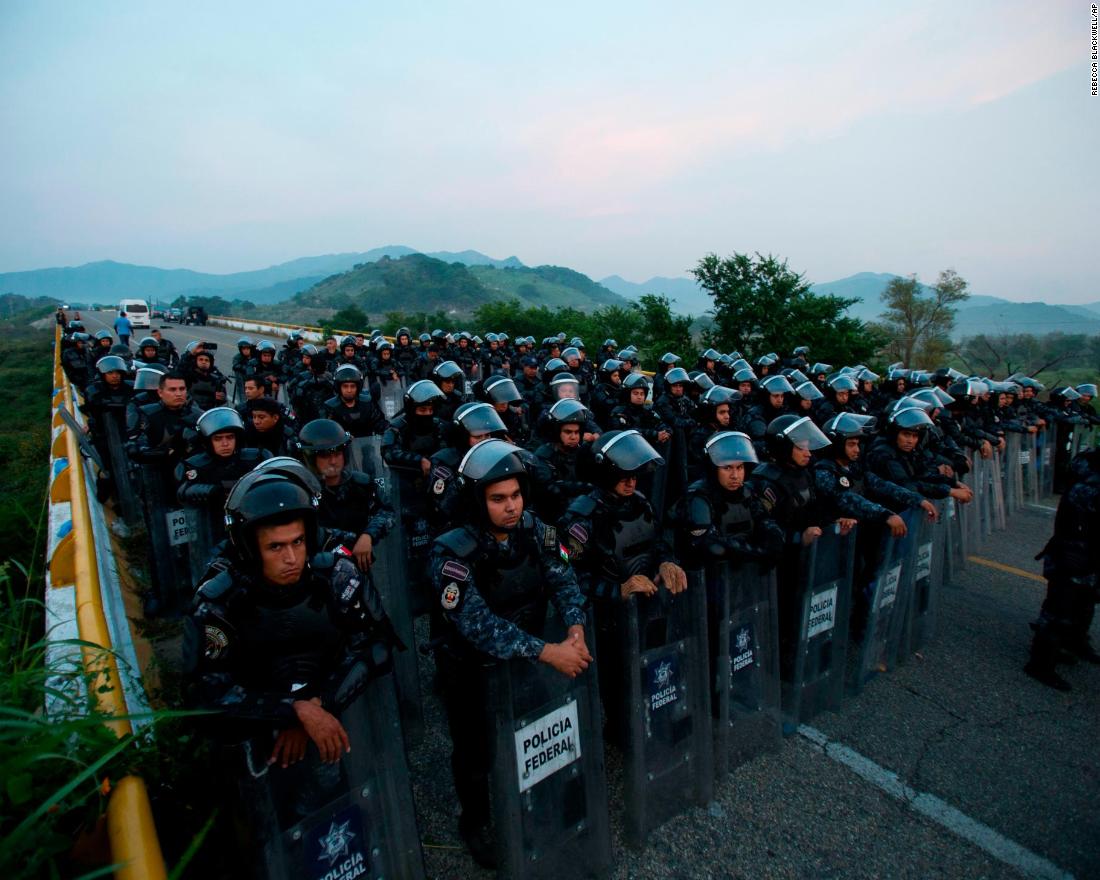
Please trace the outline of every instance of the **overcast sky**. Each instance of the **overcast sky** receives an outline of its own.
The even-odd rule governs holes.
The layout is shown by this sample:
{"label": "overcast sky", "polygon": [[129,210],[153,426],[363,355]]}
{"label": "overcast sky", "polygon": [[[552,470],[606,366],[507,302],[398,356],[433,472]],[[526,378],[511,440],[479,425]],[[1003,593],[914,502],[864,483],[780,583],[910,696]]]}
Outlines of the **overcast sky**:
{"label": "overcast sky", "polygon": [[593,277],[683,275],[706,252],[755,251],[779,254],[817,283],[863,271],[916,273],[929,282],[946,266],[960,271],[976,293],[1067,302],[1100,301],[1097,266],[1100,207],[1100,98],[1090,97],[1090,11],[1085,2],[837,2],[809,4],[803,13],[759,3],[502,3],[60,2],[1,0],[0,31],[0,272],[105,259],[222,273],[257,268],[302,256],[402,244],[425,250],[477,249],[490,255],[571,266]]}

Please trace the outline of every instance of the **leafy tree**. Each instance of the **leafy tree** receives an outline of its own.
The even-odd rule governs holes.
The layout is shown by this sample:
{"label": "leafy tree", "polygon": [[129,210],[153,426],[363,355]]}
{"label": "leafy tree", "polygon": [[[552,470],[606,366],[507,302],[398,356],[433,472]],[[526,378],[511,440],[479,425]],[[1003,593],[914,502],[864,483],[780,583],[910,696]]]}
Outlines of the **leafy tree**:
{"label": "leafy tree", "polygon": [[845,315],[845,311],[855,300],[829,295],[814,294],[804,276],[791,270],[787,261],[777,257],[736,253],[724,260],[712,253],[702,258],[692,272],[698,282],[714,299],[714,325],[704,336],[708,343],[722,350],[761,353],[773,350],[784,356],[800,345],[809,345],[812,357],[827,358],[839,364],[870,361],[882,341],[881,336],[859,320]]}
{"label": "leafy tree", "polygon": [[430,332],[437,328],[447,328],[452,322],[444,311],[438,310],[430,313],[425,311],[411,312],[392,311],[386,312],[382,326],[383,333],[393,336],[398,328],[406,327],[415,337],[424,332]]}
{"label": "leafy tree", "polygon": [[336,329],[363,330],[369,326],[369,319],[366,313],[359,306],[351,305],[340,309],[333,314],[327,323]]}
{"label": "leafy tree", "polygon": [[955,318],[955,306],[969,297],[967,290],[968,283],[951,268],[941,272],[935,286],[930,290],[919,283],[916,275],[893,279],[881,296],[886,309],[877,324],[889,339],[884,351],[889,360],[899,360],[909,367],[941,365],[952,347],[950,337]]}

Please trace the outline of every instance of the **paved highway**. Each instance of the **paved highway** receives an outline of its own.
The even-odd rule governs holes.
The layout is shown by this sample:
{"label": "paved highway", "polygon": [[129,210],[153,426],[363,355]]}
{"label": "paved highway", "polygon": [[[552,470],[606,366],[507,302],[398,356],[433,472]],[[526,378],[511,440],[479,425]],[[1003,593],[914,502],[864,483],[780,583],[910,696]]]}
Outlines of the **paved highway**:
{"label": "paved highway", "polygon": [[[1100,877],[1100,667],[1081,665],[1064,671],[1074,691],[1065,695],[1039,685],[1022,673],[1030,641],[1029,621],[1034,620],[1045,590],[1034,556],[1052,530],[1051,510],[1032,509],[1015,516],[1008,530],[988,538],[954,586],[945,589],[937,638],[897,672],[879,677],[838,712],[824,714],[785,743],[780,752],[742,767],[719,787],[712,807],[692,810],[654,833],[643,853],[624,848],[617,828],[615,878],[901,877]],[[410,756],[429,873],[436,877],[486,876],[465,854],[456,832],[445,721],[436,700],[428,699],[430,735]],[[171,326],[167,334],[179,346],[198,336],[219,343],[218,362],[224,372],[235,350],[236,330]],[[613,803],[621,798],[620,760],[608,751]],[[114,318],[103,313],[85,315],[89,331]],[[1100,626],[1093,625],[1093,640],[1100,641]]]}

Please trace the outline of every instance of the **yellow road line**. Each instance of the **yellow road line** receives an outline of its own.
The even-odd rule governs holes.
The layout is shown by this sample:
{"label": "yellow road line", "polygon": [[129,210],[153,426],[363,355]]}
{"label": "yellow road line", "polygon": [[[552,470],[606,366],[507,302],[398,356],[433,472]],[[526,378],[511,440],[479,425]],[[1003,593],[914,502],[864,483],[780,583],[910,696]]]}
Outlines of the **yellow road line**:
{"label": "yellow road line", "polygon": [[1040,575],[1012,566],[980,557],[971,555],[967,557],[968,561],[975,563],[1042,583],[1046,584],[1046,579]]}

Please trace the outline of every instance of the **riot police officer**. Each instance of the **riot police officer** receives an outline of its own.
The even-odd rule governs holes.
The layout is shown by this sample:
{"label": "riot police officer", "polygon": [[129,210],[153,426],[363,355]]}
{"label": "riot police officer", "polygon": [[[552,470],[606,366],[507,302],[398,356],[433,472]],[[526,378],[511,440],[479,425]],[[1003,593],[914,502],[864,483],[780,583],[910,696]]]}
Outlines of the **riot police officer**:
{"label": "riot police officer", "polygon": [[460,406],[456,412],[453,421],[442,428],[448,445],[435,452],[430,458],[431,468],[428,478],[429,506],[433,526],[440,531],[450,527],[458,512],[459,495],[457,478],[459,465],[469,448],[490,438],[507,439],[507,428],[494,407],[488,403],[471,401]]}
{"label": "riot police officer", "polygon": [[[456,791],[462,810],[458,828],[476,862],[489,868],[496,864],[489,810],[490,731],[486,729],[485,690],[482,667],[486,661],[521,657],[547,664],[564,675],[575,677],[593,660],[586,645],[584,603],[571,568],[563,558],[556,531],[527,510],[528,476],[515,446],[495,438],[471,447],[458,468],[468,519],[465,524],[439,536],[433,545],[430,563],[433,592],[445,618],[446,640],[436,655],[453,748],[451,761]],[[549,603],[568,628],[566,640],[555,644],[542,639]]]}
{"label": "riot police officer", "polygon": [[1030,657],[1023,671],[1040,682],[1061,691],[1071,691],[1071,685],[1056,672],[1056,664],[1079,659],[1094,664],[1100,663],[1100,656],[1090,643],[1089,632],[1100,595],[1100,555],[1095,551],[1100,537],[1100,451],[1090,450],[1074,458],[1071,474],[1077,479],[1061,496],[1055,515],[1053,534],[1036,558],[1042,560],[1047,589],[1038,620],[1031,625],[1034,633]]}
{"label": "riot police officer", "polygon": [[322,489],[318,510],[319,523],[324,527],[343,531],[355,535],[355,542],[349,549],[361,572],[369,570],[375,545],[387,535],[396,521],[394,510],[380,494],[377,485],[370,475],[347,467],[351,436],[341,425],[329,419],[317,419],[303,426],[298,436],[298,449],[305,462],[321,481]]}
{"label": "riot police officer", "polygon": [[556,523],[574,498],[592,491],[593,486],[577,474],[580,452],[584,443],[582,435],[590,417],[584,405],[579,400],[560,400],[548,409],[544,416],[541,427],[544,443],[534,451],[536,462],[535,469],[534,504],[538,512],[547,521]]}
{"label": "riot police officer", "polygon": [[245,742],[251,753],[259,752],[258,763],[273,766],[272,784],[284,828],[339,793],[341,756],[353,747],[339,717],[360,692],[343,685],[358,670],[367,669],[372,676],[388,670],[394,635],[378,594],[345,555],[318,552],[317,498],[283,474],[260,469],[247,474],[233,487],[225,506],[230,549],[197,587],[192,614],[185,622],[183,660],[192,704],[220,713],[214,731],[223,742]]}
{"label": "riot police officer", "polygon": [[196,428],[204,449],[181,462],[176,466],[177,498],[181,504],[197,508],[206,514],[212,543],[224,538],[224,525],[221,510],[229,492],[238,479],[270,455],[267,451],[254,448],[244,448],[245,426],[238,412],[228,407],[218,407],[206,411],[197,419]]}
{"label": "riot police officer", "polygon": [[385,434],[389,424],[373,396],[364,390],[364,378],[362,373],[355,365],[345,364],[336,369],[332,382],[336,395],[325,401],[320,410],[321,418],[329,419],[338,423],[354,438]]}

